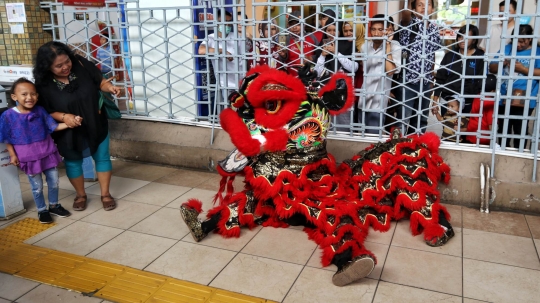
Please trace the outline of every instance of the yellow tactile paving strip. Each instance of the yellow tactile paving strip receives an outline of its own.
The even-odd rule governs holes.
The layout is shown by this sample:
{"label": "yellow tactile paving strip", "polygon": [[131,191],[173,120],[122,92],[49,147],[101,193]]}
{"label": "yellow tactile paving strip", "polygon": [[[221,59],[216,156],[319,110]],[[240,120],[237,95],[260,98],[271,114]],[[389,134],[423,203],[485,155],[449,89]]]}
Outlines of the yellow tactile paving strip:
{"label": "yellow tactile paving strip", "polygon": [[0,230],[0,271],[17,276],[43,283],[83,293],[92,296],[116,302],[145,302],[158,303],[197,302],[230,303],[237,302],[248,303],[255,302],[266,303],[271,301],[180,280],[165,276],[85,257],[30,245],[22,242],[55,225],[53,224],[41,225],[37,219],[27,218]]}

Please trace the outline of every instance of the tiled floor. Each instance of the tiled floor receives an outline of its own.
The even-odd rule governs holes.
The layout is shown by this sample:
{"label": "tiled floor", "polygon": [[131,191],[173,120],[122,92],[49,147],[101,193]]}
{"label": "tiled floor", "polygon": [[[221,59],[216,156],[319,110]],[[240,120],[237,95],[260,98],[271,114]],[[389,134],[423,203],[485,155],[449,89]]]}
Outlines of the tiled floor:
{"label": "tiled floor", "polygon": [[[320,268],[320,251],[299,228],[280,229],[268,228],[245,229],[239,239],[224,239],[214,233],[199,243],[194,242],[180,217],[178,209],[181,203],[193,197],[201,199],[205,210],[211,208],[218,178],[212,173],[184,170],[115,160],[110,193],[118,199],[118,209],[108,212],[103,211],[99,198],[99,187],[97,183],[86,183],[89,200],[88,208],[82,212],[74,212],[70,218],[55,218],[58,225],[26,241],[30,244],[91,257],[206,285],[282,302],[537,302],[540,295],[540,217],[508,213],[482,214],[477,210],[447,204],[457,236],[445,246],[437,249],[427,246],[420,237],[411,236],[407,221],[394,223],[388,233],[371,232],[365,245],[376,254],[379,263],[369,277],[351,285],[340,288],[333,286],[331,279],[336,267]],[[0,273],[0,302],[102,302],[102,300]],[[24,202],[29,212],[10,222],[0,221],[0,228],[25,217],[37,217],[26,177],[21,176]],[[61,203],[70,210],[74,194],[67,178],[61,179]]]}

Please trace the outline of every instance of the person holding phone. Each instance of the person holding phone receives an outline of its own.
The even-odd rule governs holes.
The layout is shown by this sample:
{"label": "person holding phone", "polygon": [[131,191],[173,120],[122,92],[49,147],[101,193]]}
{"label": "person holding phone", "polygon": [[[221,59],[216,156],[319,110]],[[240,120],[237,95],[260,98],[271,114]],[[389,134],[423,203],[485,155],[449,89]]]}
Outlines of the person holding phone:
{"label": "person holding phone", "polygon": [[[352,56],[355,48],[355,43],[353,34],[353,24],[350,22],[337,23],[332,19],[329,18],[326,23],[325,34],[319,46],[320,49],[315,52],[315,58],[316,64],[314,68],[318,75],[319,82],[326,84],[334,73],[339,72],[343,72],[349,74],[356,74],[359,69],[360,63],[352,60]],[[350,125],[352,114],[350,110],[335,117],[337,125]],[[339,127],[335,130],[342,131],[350,131],[348,127]],[[336,40],[336,37],[348,38],[345,40]]]}
{"label": "person holding phone", "polygon": [[287,23],[289,28],[288,29],[290,33],[288,41],[286,43],[286,47],[280,53],[281,57],[286,57],[287,72],[296,77],[298,74],[297,68],[312,60],[313,52],[316,45],[314,42],[312,37],[306,35],[303,25],[303,20],[301,20],[301,11],[293,11],[290,15]]}
{"label": "person holding phone", "polygon": [[[323,38],[319,45],[319,49],[315,52],[315,70],[317,71],[319,80],[322,84],[326,83],[334,73],[339,72],[352,73],[356,73],[359,67],[359,63],[351,60],[355,45],[353,39],[352,25],[348,22],[341,23],[337,23],[332,19],[328,19]],[[348,37],[351,40],[339,40],[336,42],[338,27],[341,37]],[[347,28],[346,32],[339,26]]]}
{"label": "person holding phone", "polygon": [[369,55],[364,64],[364,80],[363,87],[366,92],[365,99],[360,101],[358,105],[358,121],[366,126],[365,132],[377,134],[383,130],[384,116],[387,106],[389,97],[392,87],[392,79],[393,75],[399,73],[401,69],[401,59],[402,49],[400,43],[393,40],[394,32],[393,25],[394,21],[392,17],[379,14],[374,16],[369,30],[373,39],[369,40],[362,46],[361,52]]}

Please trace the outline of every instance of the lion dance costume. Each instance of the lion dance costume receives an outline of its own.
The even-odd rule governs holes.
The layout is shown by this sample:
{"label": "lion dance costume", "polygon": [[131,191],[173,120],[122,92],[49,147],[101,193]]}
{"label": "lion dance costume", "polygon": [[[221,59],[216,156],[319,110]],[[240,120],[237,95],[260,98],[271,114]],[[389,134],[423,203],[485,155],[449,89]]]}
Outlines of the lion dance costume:
{"label": "lion dance costume", "polygon": [[[322,89],[315,81],[315,71],[309,66],[302,67],[297,78],[264,65],[251,70],[241,84],[240,89],[228,96],[232,108],[224,110],[220,116],[223,129],[228,133],[237,149],[219,163],[218,170],[223,177],[215,201],[219,201],[219,205],[210,210],[205,221],[197,219],[203,208],[200,201],[193,198],[181,206],[181,214],[196,241],[201,241],[211,230],[225,237],[239,237],[242,227],[303,225],[305,233],[323,249],[322,266],[334,264],[339,268],[332,280],[335,285],[343,286],[369,275],[376,263],[376,257],[363,245],[370,226],[381,232],[389,230],[391,221],[409,217],[411,230],[414,235],[423,233],[427,244],[433,246],[443,245],[454,235],[446,209],[439,203],[438,180],[449,181],[449,168],[438,154],[439,139],[434,133],[403,139],[397,131],[388,142],[376,144],[345,161],[338,167],[333,157],[326,149],[326,138],[331,116],[339,114],[351,107],[354,98],[351,80],[343,74],[336,74]],[[245,174],[245,186],[241,192],[233,192],[232,183],[237,174]]]}

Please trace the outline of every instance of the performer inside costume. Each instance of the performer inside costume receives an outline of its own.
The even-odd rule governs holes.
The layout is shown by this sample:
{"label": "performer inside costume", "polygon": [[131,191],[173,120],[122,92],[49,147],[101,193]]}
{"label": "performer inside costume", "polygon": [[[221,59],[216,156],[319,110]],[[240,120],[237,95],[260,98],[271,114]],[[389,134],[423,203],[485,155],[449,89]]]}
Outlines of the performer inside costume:
{"label": "performer inside costume", "polygon": [[[210,210],[205,221],[198,220],[198,216],[202,211],[202,202],[193,198],[180,207],[181,215],[197,242],[213,231],[225,237],[240,237],[240,227],[254,228],[258,225],[278,227],[301,225],[310,238],[316,242],[323,251],[321,262],[323,266],[334,264],[339,268],[333,277],[333,284],[343,286],[368,276],[376,265],[376,256],[363,246],[370,226],[380,232],[389,231],[390,221],[408,217],[413,235],[423,233],[427,245],[442,246],[454,235],[449,214],[441,204],[437,185],[439,180],[449,181],[449,168],[438,154],[439,138],[434,134],[404,138],[396,131],[387,142],[376,144],[345,161],[338,167],[333,156],[326,151],[326,137],[332,116],[349,109],[354,98],[352,80],[343,74],[335,74],[323,88],[317,81],[313,66],[306,65],[299,72],[299,79],[263,65],[250,70],[239,89],[228,97],[232,107],[224,110],[220,116],[223,129],[229,134],[236,149],[224,160],[219,163],[218,171],[223,176],[216,199],[220,204]],[[245,185],[241,192],[233,192],[232,183],[237,174],[245,174]]]}

